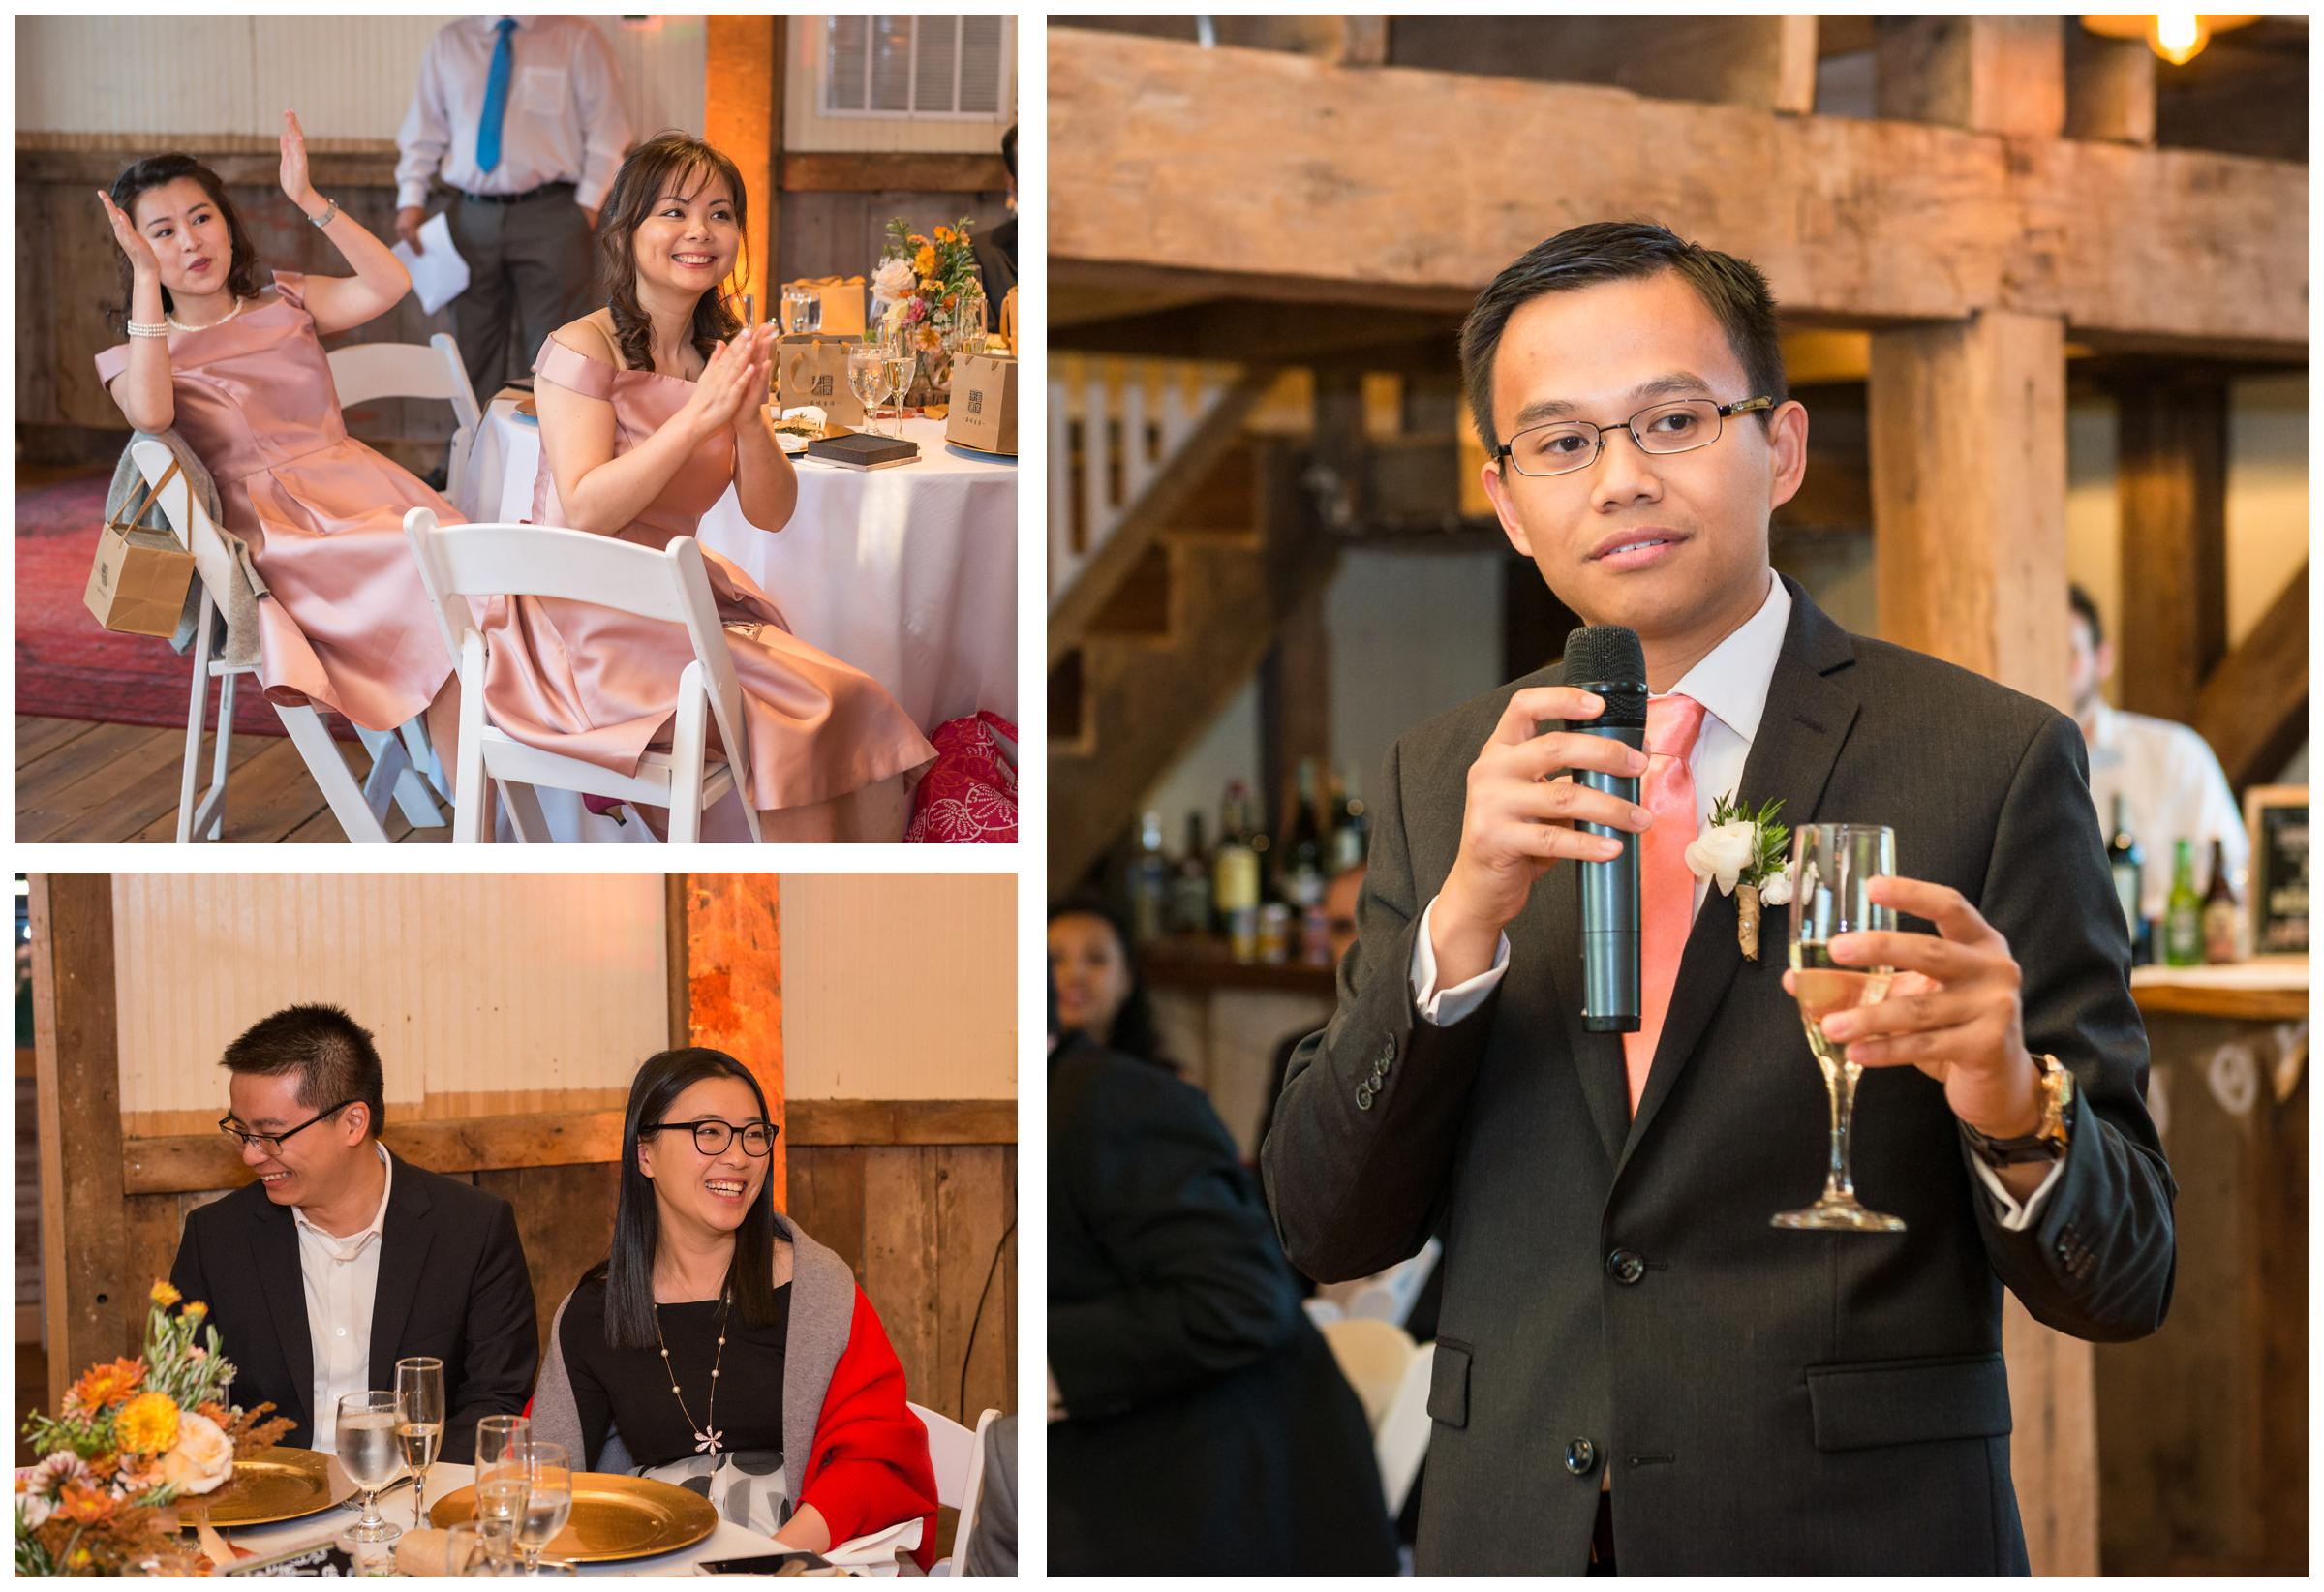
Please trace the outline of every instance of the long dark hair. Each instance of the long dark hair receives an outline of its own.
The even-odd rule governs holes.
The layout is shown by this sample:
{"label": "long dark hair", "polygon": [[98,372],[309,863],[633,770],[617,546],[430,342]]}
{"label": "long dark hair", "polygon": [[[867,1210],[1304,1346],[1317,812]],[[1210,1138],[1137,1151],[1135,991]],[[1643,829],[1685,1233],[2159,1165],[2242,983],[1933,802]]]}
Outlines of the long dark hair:
{"label": "long dark hair", "polygon": [[1110,1050],[1175,1070],[1161,1055],[1161,1041],[1149,995],[1129,934],[1121,919],[1098,900],[1086,896],[1070,898],[1052,906],[1047,917],[1050,924],[1070,916],[1087,916],[1106,924],[1118,947],[1130,978],[1130,989],[1107,1034],[1098,1037]]}
{"label": "long dark hair", "polygon": [[742,330],[742,320],[728,299],[727,283],[747,279],[749,266],[747,192],[737,164],[704,140],[678,130],[664,130],[631,150],[617,173],[600,215],[597,237],[604,258],[603,281],[619,348],[629,368],[652,371],[651,321],[638,300],[636,269],[630,238],[663,192],[690,177],[706,183],[715,175],[726,181],[742,244],[732,275],[698,299],[692,321],[692,345],[706,362],[714,346]]}
{"label": "long dark hair", "polygon": [[[198,182],[227,224],[232,252],[226,286],[237,298],[257,294],[259,260],[255,245],[217,173],[189,155],[173,152],[150,157],[129,167],[117,176],[110,188],[111,200],[135,223],[134,200],[144,192],[186,177]],[[118,262],[122,314],[129,314],[135,273],[125,254]],[[166,287],[161,291],[165,314],[174,309],[172,296]]]}
{"label": "long dark hair", "polygon": [[[653,1278],[658,1232],[654,1181],[640,1170],[637,1151],[641,1123],[658,1122],[673,1098],[697,1082],[720,1076],[738,1079],[750,1088],[762,1118],[776,1126],[757,1080],[732,1056],[712,1048],[688,1047],[659,1052],[642,1063],[632,1083],[623,1129],[623,1166],[610,1258],[588,1274],[605,1279],[604,1335],[611,1348],[654,1348],[657,1342]],[[772,1266],[776,1235],[773,1179],[770,1174],[740,1226],[729,1274],[740,1318],[748,1326],[768,1327],[778,1320]]]}

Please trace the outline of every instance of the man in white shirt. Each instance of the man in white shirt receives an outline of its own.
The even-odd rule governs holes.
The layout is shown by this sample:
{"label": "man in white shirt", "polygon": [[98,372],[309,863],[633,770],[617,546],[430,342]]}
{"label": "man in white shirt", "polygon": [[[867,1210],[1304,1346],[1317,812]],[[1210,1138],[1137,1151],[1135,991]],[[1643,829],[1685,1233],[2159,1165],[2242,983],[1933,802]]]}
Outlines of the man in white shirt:
{"label": "man in white shirt", "polygon": [[[2071,721],[2042,704],[1925,656],[1843,631],[1768,565],[1768,516],[1799,489],[1808,415],[1787,393],[1773,299],[1757,268],[1641,222],[1572,228],[1514,261],[1480,297],[1461,337],[1472,412],[1489,453],[1483,478],[1509,538],[1577,615],[1636,631],[1644,649],[1646,752],[1570,730],[1605,705],[1553,665],[1405,734],[1381,776],[1356,948],[1340,964],[1336,1014],[1294,1060],[1263,1155],[1272,1209],[1293,1263],[1324,1282],[1380,1271],[1442,1233],[1444,1289],[1428,1409],[1433,1424],[1416,1560],[1420,1574],[2025,1575],[2028,1554],[2008,1474],[2009,1390],[2001,1352],[2003,1287],[2043,1323],[2086,1338],[2134,1338],[2160,1325],[2173,1279],[2172,1182],[2142,1097],[2146,1035],[2127,989],[2128,936],[2107,874]],[[1863,1072],[1853,1121],[1853,1173],[1865,1207],[1903,1218],[1903,1231],[1787,1232],[1769,1218],[1810,1203],[1828,1169],[1832,1112],[1792,995],[1782,907],[1769,909],[1756,962],[1740,952],[1736,900],[1690,878],[1682,844],[1730,793],[1750,811],[1780,799],[1782,823],[1887,823],[1897,835],[1898,874],[1870,887],[1913,932],[1835,936],[1835,962],[1898,970],[1881,1001],[1825,1017],[1823,1030]],[[1638,836],[1642,901],[1639,1030],[1596,1032],[1582,1022],[1578,868],[1619,850],[1583,821]],[[1638,805],[1563,778],[1580,768],[1640,778]]]}
{"label": "man in white shirt", "polygon": [[2145,851],[2141,878],[2142,912],[2152,919],[2163,915],[2172,881],[2175,841],[2193,841],[2197,893],[2208,889],[2214,840],[2222,842],[2231,884],[2239,881],[2248,863],[2248,836],[2222,768],[2208,743],[2191,726],[2113,708],[2102,698],[2101,688],[2114,674],[2115,657],[2095,602],[2078,584],[2069,588],[2069,683],[2074,715],[2088,745],[2091,790],[2102,834],[2114,834],[2116,797],[2125,801],[2127,824]]}
{"label": "man in white shirt", "polygon": [[513,374],[522,377],[552,329],[591,310],[598,257],[593,245],[596,215],[632,137],[615,63],[596,26],[582,16],[487,15],[452,21],[435,36],[424,54],[417,87],[399,135],[397,235],[416,250],[433,179],[454,191],[446,215],[455,248],[471,269],[470,287],[451,304],[455,332],[477,398],[487,404],[510,375],[510,314],[516,322]]}
{"label": "man in white shirt", "polygon": [[335,1452],[338,1402],[349,1394],[394,1388],[397,1360],[429,1355],[443,1362],[445,1423],[442,1458],[469,1462],[479,1418],[522,1409],[537,1362],[537,1326],[529,1274],[510,1206],[495,1195],[403,1161],[378,1141],[383,1109],[383,1072],[370,1034],[335,1006],[288,1007],[251,1026],[225,1053],[231,1111],[220,1123],[259,1180],[189,1214],[170,1280],[187,1301],[203,1301],[237,1373],[229,1393],[246,1408],[264,1400],[296,1423],[285,1445]]}

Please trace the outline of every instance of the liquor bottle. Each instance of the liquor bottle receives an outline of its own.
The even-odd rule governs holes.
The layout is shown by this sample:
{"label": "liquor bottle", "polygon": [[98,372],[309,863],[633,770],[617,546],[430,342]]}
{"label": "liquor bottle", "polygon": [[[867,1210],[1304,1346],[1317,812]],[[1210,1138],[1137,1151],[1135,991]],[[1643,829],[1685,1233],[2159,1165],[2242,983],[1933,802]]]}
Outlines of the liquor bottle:
{"label": "liquor bottle", "polygon": [[1282,897],[1298,915],[1322,901],[1327,877],[1325,852],[1314,759],[1302,758],[1299,767],[1297,807],[1287,833],[1282,869]]}
{"label": "liquor bottle", "polygon": [[2132,945],[2133,965],[2150,964],[2154,955],[2152,927],[2143,910],[2143,848],[2129,827],[2127,796],[2119,792],[2113,796],[2113,825],[2108,846],[2108,861],[2116,891],[2124,910]]}
{"label": "liquor bottle", "polygon": [[1227,934],[1236,959],[1249,961],[1256,957],[1260,894],[1258,858],[1243,828],[1246,788],[1239,780],[1231,781],[1222,800],[1220,839],[1212,857],[1213,909],[1220,929]]}
{"label": "liquor bottle", "polygon": [[1336,873],[1363,865],[1368,847],[1369,819],[1364,802],[1356,793],[1356,780],[1352,769],[1344,782],[1335,779],[1334,814],[1331,873]]}
{"label": "liquor bottle", "polygon": [[1128,881],[1131,910],[1131,930],[1134,940],[1143,945],[1160,939],[1165,932],[1165,910],[1170,878],[1168,863],[1162,848],[1161,815],[1150,811],[1143,815],[1138,851],[1131,865]]}
{"label": "liquor bottle", "polygon": [[1246,793],[1243,809],[1244,813],[1243,830],[1245,842],[1253,854],[1255,871],[1255,900],[1262,904],[1276,894],[1275,874],[1281,861],[1272,839],[1261,821],[1262,806],[1257,793]]}
{"label": "liquor bottle", "polygon": [[2173,967],[2200,965],[2204,959],[2202,903],[2193,886],[2193,842],[2182,838],[2174,842],[2174,875],[2164,916],[2163,952],[2165,964]]}
{"label": "liquor bottle", "polygon": [[2215,838],[2209,888],[2204,899],[2202,917],[2205,960],[2213,964],[2241,961],[2243,912],[2229,878],[2223,841]]}
{"label": "liquor bottle", "polygon": [[1185,850],[1175,866],[1168,916],[1170,930],[1174,934],[1202,935],[1212,931],[1212,877],[1202,814],[1198,811],[1188,813]]}

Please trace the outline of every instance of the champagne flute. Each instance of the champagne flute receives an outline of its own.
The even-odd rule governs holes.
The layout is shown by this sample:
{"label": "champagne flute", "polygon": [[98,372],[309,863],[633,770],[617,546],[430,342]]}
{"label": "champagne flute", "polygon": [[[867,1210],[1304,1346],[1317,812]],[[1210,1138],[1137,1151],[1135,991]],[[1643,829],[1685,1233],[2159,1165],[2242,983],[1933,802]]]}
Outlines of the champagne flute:
{"label": "champagne flute", "polygon": [[523,1455],[523,1437],[514,1444],[491,1462],[480,1462],[476,1471],[476,1503],[474,1519],[485,1529],[485,1545],[506,1564],[519,1551],[518,1536],[521,1530],[530,1494],[530,1480]]}
{"label": "champagne flute", "polygon": [[398,1418],[396,1432],[404,1464],[414,1474],[413,1528],[422,1526],[426,1474],[439,1455],[444,1419],[443,1364],[439,1358],[414,1357],[399,1360],[395,1364]]}
{"label": "champagne flute", "polygon": [[497,1414],[479,1419],[476,1429],[475,1463],[479,1470],[503,1457],[517,1438],[530,1432],[531,1426],[529,1416]]}
{"label": "champagne flute", "polygon": [[907,344],[901,346],[892,346],[884,352],[882,366],[883,384],[895,406],[893,414],[894,436],[900,441],[904,414],[903,396],[909,388],[916,361]]}
{"label": "champagne flute", "polygon": [[392,1542],[401,1536],[401,1530],[379,1515],[378,1495],[405,1468],[398,1442],[398,1394],[392,1391],[375,1390],[341,1397],[336,1415],[336,1455],[342,1468],[364,1495],[364,1517],[339,1537],[340,1544],[350,1547]]}
{"label": "champagne flute", "polygon": [[521,1455],[529,1488],[516,1534],[528,1577],[540,1574],[541,1554],[564,1527],[572,1508],[572,1485],[568,1454],[562,1445],[530,1436],[510,1456]]}
{"label": "champagne flute", "polygon": [[1855,1196],[1850,1163],[1850,1140],[1855,1089],[1863,1070],[1822,1035],[1821,1023],[1829,1014],[1883,1000],[1894,976],[1894,968],[1843,965],[1832,961],[1829,942],[1841,934],[1896,931],[1897,913],[1869,900],[1870,880],[1895,874],[1895,836],[1886,826],[1822,824],[1802,826],[1794,833],[1789,951],[1795,993],[1810,1047],[1823,1074],[1831,1107],[1829,1158],[1824,1192],[1811,1208],[1775,1214],[1771,1225],[1801,1231],[1902,1232],[1905,1221],[1865,1208]]}

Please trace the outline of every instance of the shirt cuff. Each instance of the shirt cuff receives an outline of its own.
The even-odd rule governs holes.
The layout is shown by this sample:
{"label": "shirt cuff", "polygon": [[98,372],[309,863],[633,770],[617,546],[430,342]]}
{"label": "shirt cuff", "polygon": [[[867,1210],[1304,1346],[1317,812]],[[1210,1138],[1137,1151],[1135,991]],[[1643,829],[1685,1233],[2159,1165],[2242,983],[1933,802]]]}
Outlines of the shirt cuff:
{"label": "shirt cuff", "polygon": [[1472,1015],[1495,989],[1507,971],[1511,947],[1505,933],[1498,936],[1493,963],[1487,970],[1443,992],[1435,989],[1437,971],[1430,935],[1430,918],[1434,904],[1433,898],[1419,922],[1409,978],[1419,1015],[1432,1026],[1451,1026]]}
{"label": "shirt cuff", "polygon": [[399,209],[425,206],[429,193],[428,184],[424,183],[399,185],[397,195],[397,205]]}
{"label": "shirt cuff", "polygon": [[574,201],[584,209],[600,210],[611,186],[611,176],[587,176],[575,185]]}
{"label": "shirt cuff", "polygon": [[2050,1171],[2021,1208],[1990,1165],[1972,1148],[1969,1150],[1971,1162],[1996,1203],[1999,1224],[2003,1231],[2016,1232],[2028,1230],[2034,1220],[2041,1205],[2057,1183],[2065,1167],[2065,1157],[2062,1155],[2055,1161]]}

